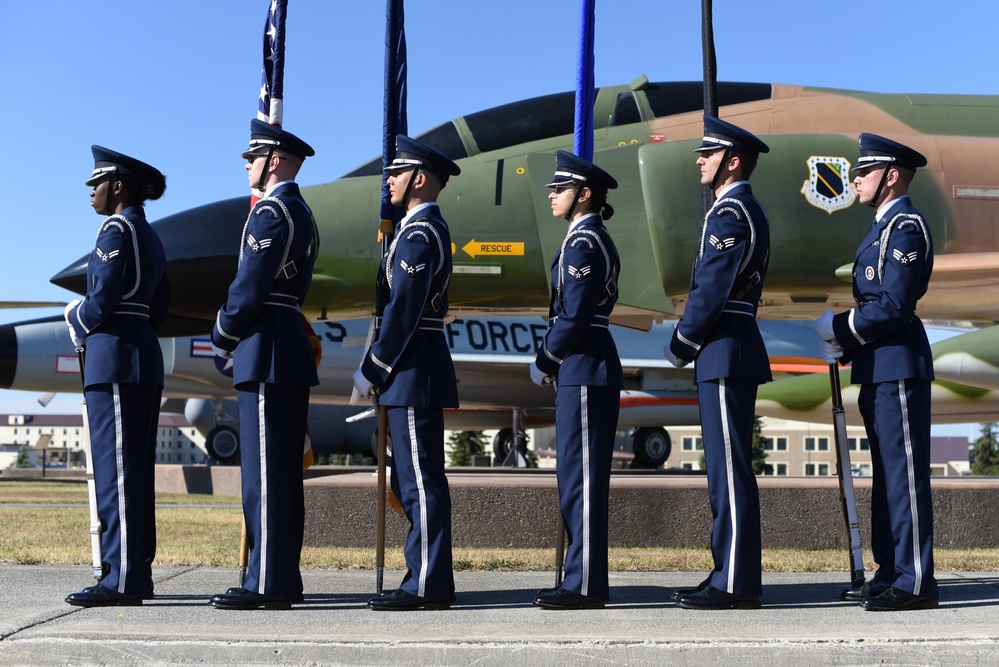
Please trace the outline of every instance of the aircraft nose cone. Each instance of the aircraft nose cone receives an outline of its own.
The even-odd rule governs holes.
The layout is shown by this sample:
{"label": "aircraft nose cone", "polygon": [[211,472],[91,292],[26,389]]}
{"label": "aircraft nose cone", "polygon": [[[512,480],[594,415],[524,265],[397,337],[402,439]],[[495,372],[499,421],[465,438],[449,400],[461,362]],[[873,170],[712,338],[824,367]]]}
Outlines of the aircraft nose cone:
{"label": "aircraft nose cone", "polygon": [[9,324],[0,325],[0,388],[9,389],[13,384],[14,378],[16,374],[18,353],[17,339],[14,326]]}
{"label": "aircraft nose cone", "polygon": [[[167,274],[170,286],[170,316],[168,322],[156,332],[160,337],[202,335],[211,330],[214,314],[225,301],[228,287],[236,273],[241,232],[250,208],[248,197],[242,197],[212,203],[168,216],[152,224],[164,247],[168,265]],[[86,271],[89,258],[89,253],[53,277],[50,282],[80,294],[86,293]]]}

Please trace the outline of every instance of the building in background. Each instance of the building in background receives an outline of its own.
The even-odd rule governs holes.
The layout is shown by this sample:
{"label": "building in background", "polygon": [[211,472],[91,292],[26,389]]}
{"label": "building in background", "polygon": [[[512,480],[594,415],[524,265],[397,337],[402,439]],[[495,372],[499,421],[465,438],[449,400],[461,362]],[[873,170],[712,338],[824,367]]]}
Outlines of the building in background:
{"label": "building in background", "polygon": [[[8,415],[0,414],[0,470],[12,466],[23,448],[29,466],[41,466],[43,452],[46,467],[85,467],[82,446],[82,414]],[[183,415],[165,413],[160,415],[157,433],[156,464],[205,464],[208,460],[203,437],[187,421]]]}

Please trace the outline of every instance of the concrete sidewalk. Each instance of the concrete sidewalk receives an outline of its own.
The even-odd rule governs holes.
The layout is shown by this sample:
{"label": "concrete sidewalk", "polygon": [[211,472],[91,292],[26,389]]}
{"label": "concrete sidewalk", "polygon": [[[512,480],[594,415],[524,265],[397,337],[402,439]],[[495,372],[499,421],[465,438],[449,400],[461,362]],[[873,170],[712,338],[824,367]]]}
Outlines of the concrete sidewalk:
{"label": "concrete sidewalk", "polygon": [[[702,576],[694,573],[611,573],[612,603],[606,610],[561,612],[536,609],[530,603],[536,590],[553,584],[552,572],[457,572],[458,602],[450,611],[383,613],[369,611],[364,605],[374,589],[373,571],[305,570],[305,603],[289,611],[220,611],[206,604],[209,596],[237,583],[234,568],[155,568],[156,599],[140,607],[78,608],[65,605],[64,596],[91,583],[88,568],[2,565],[0,569],[0,665],[106,664],[135,665],[164,664],[491,665],[581,665],[730,664],[778,666],[804,664],[970,665],[999,664],[999,573],[940,573],[941,608],[933,611],[874,613],[836,599],[846,577],[842,573],[764,574],[764,608],[757,611],[691,611],[678,608],[669,601],[674,587],[696,585]],[[400,572],[386,572],[385,585],[392,588],[402,579]]]}

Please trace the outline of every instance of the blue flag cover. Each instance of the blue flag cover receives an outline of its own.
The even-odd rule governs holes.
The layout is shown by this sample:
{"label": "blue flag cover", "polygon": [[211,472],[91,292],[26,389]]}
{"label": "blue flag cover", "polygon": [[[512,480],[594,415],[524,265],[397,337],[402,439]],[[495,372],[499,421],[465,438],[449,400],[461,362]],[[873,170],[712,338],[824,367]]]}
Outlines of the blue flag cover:
{"label": "blue flag cover", "polygon": [[594,12],[595,0],[583,0],[582,4],[576,82],[574,133],[574,154],[591,162],[593,158],[593,135],[594,131],[593,116],[593,108],[595,100],[594,71]]}
{"label": "blue flag cover", "polygon": [[285,25],[287,0],[271,0],[265,24],[263,39],[263,62],[261,86],[258,103],[258,119],[280,127],[283,119],[283,79],[285,36]]}
{"label": "blue flag cover", "polygon": [[[387,0],[386,19],[383,115],[383,168],[388,166],[395,157],[395,141],[398,134],[408,135],[407,108],[407,79],[406,46],[404,23],[404,0]],[[400,212],[391,204],[387,182],[388,172],[382,172],[382,195],[380,213],[381,220],[395,222],[400,218]],[[385,228],[387,224],[382,225],[382,239],[386,238]]]}

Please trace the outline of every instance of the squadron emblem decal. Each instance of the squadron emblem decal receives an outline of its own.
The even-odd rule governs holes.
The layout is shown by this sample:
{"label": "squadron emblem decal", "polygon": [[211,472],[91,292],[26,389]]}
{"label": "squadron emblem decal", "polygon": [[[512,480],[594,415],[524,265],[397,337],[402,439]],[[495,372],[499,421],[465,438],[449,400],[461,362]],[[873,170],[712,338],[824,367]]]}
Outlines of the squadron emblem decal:
{"label": "squadron emblem decal", "polygon": [[807,161],[809,169],[809,179],[804,182],[801,191],[810,204],[831,214],[835,211],[849,207],[853,202],[856,195],[849,178],[850,162],[843,157],[826,157],[812,156]]}

